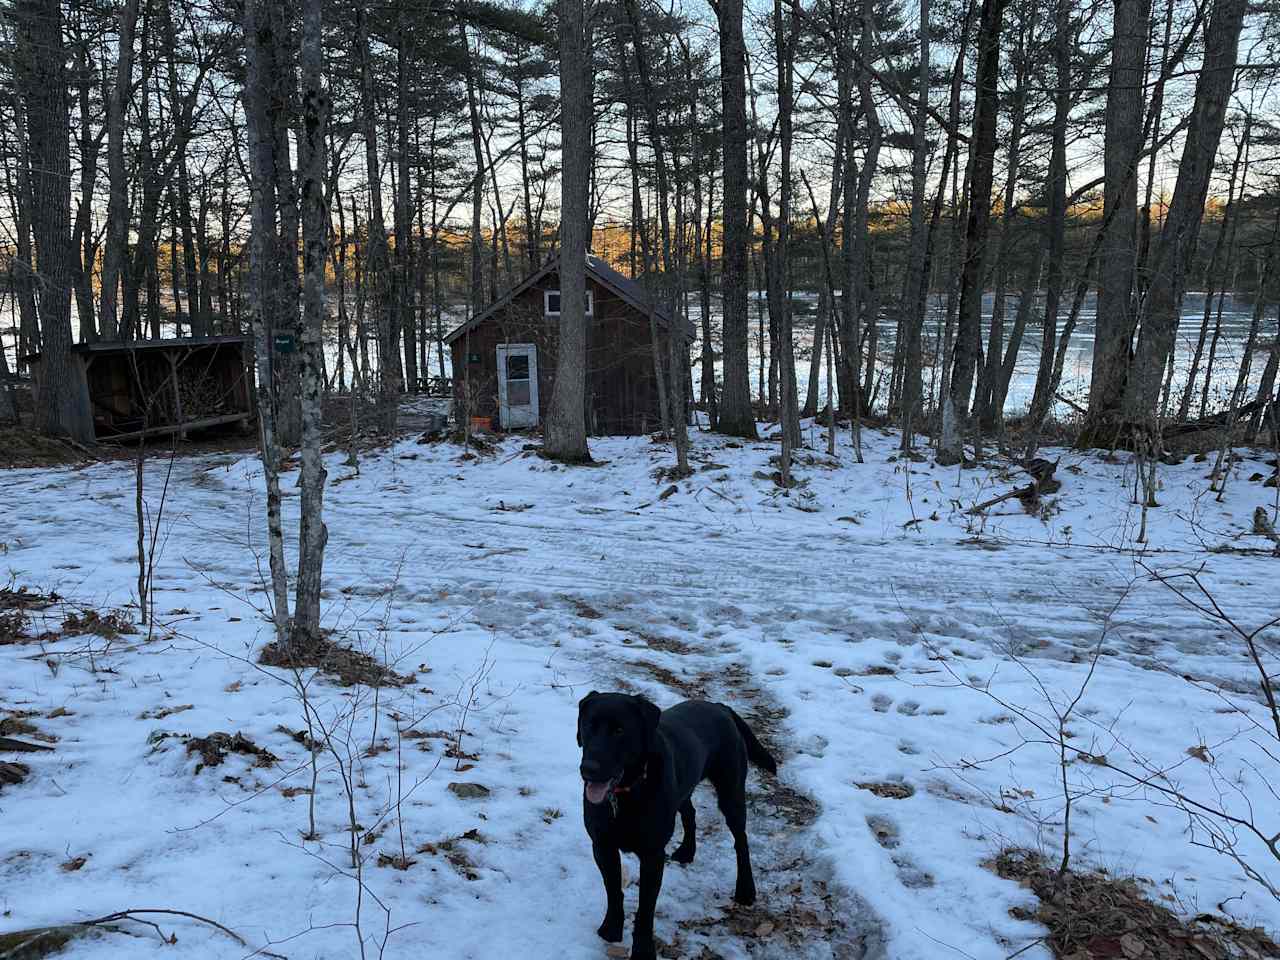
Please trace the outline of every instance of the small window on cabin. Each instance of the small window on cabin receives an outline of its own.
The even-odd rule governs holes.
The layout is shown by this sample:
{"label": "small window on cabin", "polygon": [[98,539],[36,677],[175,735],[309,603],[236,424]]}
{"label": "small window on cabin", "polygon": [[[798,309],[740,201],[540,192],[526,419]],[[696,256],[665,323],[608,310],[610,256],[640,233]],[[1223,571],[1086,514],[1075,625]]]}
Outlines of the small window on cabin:
{"label": "small window on cabin", "polygon": [[[546,316],[559,316],[561,312],[561,295],[559,290],[545,290],[544,295],[544,312]],[[593,316],[594,299],[592,290],[588,288],[586,292],[586,316]]]}

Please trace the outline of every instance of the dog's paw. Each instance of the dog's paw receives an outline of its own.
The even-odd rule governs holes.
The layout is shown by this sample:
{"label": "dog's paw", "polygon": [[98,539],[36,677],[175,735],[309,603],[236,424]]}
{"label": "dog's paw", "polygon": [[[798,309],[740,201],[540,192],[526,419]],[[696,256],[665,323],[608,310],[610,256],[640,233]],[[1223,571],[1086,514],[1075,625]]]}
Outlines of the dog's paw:
{"label": "dog's paw", "polygon": [[597,930],[597,935],[607,942],[612,943],[619,943],[623,938],[623,920],[620,916],[615,918],[606,915],[605,919]]}
{"label": "dog's paw", "polygon": [[657,956],[655,943],[651,938],[646,940],[637,939],[633,941],[630,960],[657,960]]}
{"label": "dog's paw", "polygon": [[696,848],[692,845],[686,846],[682,844],[670,856],[671,861],[683,866],[692,863],[695,857],[695,852]]}
{"label": "dog's paw", "polygon": [[756,900],[756,891],[754,885],[746,887],[740,886],[734,891],[733,900],[740,905],[745,906],[750,906],[754,904]]}

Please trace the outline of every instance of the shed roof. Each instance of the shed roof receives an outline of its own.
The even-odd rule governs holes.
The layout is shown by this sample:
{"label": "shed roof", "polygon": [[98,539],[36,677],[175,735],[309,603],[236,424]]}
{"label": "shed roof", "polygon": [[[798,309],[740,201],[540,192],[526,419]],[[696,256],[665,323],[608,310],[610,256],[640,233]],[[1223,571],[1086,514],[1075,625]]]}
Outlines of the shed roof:
{"label": "shed roof", "polygon": [[[588,277],[636,309],[647,315],[652,307],[656,319],[663,325],[670,325],[670,311],[653,303],[648,293],[636,280],[629,278],[613,268],[599,257],[588,253],[586,260],[586,272]],[[520,295],[552,274],[559,273],[560,257],[558,253],[541,267],[507,290],[486,308],[468,321],[457,326],[445,337],[445,341],[451,343],[490,318],[509,305]],[[696,332],[690,324],[687,335],[693,336]]]}
{"label": "shed roof", "polygon": [[[243,335],[217,335],[196,337],[172,338],[153,340],[101,340],[76,343],[71,348],[71,352],[81,354],[102,354],[198,347],[217,345],[246,344],[250,338]],[[41,357],[41,353],[37,352],[22,358],[28,361],[38,361]]]}

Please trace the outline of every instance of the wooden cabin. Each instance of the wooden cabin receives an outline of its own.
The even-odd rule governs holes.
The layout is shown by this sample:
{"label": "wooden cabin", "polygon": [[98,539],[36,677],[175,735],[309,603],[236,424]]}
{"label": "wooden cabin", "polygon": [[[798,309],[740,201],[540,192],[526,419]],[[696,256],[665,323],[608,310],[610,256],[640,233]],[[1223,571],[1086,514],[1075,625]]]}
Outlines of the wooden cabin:
{"label": "wooden cabin", "polygon": [[[559,256],[500,295],[495,302],[446,336],[452,355],[454,396],[460,416],[481,418],[502,430],[538,428],[549,413],[555,374],[559,328]],[[588,323],[586,421],[590,434],[642,434],[661,427],[650,318],[656,324],[661,358],[666,364],[671,317],[667,311],[655,305],[641,285],[617,271],[597,257],[588,254],[586,272]]]}
{"label": "wooden cabin", "polygon": [[[192,431],[227,425],[247,426],[254,414],[251,378],[249,372],[249,338],[242,336],[211,336],[143,341],[99,341],[76,344],[71,348],[72,372],[82,383],[81,396],[87,396],[98,440],[116,440],[176,433],[181,437]],[[38,398],[44,368],[40,353],[26,358],[31,370],[35,394]]]}

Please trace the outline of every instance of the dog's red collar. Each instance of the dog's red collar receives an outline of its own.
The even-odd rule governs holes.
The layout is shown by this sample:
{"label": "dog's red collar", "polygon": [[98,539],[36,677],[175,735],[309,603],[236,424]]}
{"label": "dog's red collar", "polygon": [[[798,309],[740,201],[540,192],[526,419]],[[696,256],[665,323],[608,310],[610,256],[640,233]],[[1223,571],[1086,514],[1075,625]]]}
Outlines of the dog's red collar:
{"label": "dog's red collar", "polygon": [[639,775],[630,785],[625,786],[617,785],[611,788],[610,794],[625,794],[631,792],[643,782],[647,776],[647,762]]}
{"label": "dog's red collar", "polygon": [[625,786],[617,785],[610,788],[607,798],[612,815],[616,817],[618,812],[618,795],[630,793],[646,779],[647,775],[647,762],[646,762],[639,775],[631,784]]}

